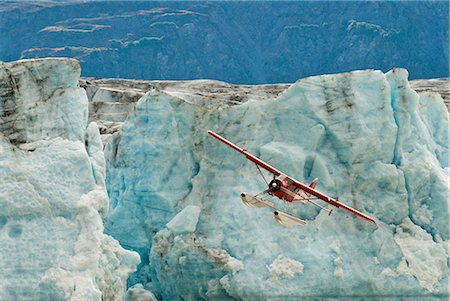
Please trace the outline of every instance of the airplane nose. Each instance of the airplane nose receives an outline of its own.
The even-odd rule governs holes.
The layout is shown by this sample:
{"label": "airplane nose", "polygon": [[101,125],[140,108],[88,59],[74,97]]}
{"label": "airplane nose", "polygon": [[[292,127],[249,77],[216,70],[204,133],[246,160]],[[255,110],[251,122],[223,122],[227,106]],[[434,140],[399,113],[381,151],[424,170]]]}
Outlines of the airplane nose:
{"label": "airplane nose", "polygon": [[241,197],[243,198],[247,195],[245,193],[241,193]]}

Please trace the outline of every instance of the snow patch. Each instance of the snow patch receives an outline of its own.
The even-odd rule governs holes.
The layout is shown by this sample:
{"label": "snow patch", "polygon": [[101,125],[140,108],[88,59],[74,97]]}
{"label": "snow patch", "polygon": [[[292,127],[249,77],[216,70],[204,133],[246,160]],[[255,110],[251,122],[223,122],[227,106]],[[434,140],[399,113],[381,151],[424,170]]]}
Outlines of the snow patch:
{"label": "snow patch", "polygon": [[282,278],[290,279],[294,278],[296,274],[303,274],[304,267],[302,263],[293,259],[280,255],[268,266],[269,274],[270,279],[284,279]]}
{"label": "snow patch", "polygon": [[158,301],[156,297],[155,297],[153,293],[145,289],[142,284],[137,284],[129,288],[125,296],[125,300],[123,301]]}
{"label": "snow patch", "polygon": [[400,247],[404,255],[396,270],[388,269],[383,270],[382,275],[393,276],[401,275],[414,276],[418,281],[421,286],[432,293],[438,282],[448,274],[447,262],[448,258],[448,242],[442,242],[438,243],[433,240],[431,235],[421,228],[413,223],[407,217],[403,222],[396,230],[394,238],[396,242]]}

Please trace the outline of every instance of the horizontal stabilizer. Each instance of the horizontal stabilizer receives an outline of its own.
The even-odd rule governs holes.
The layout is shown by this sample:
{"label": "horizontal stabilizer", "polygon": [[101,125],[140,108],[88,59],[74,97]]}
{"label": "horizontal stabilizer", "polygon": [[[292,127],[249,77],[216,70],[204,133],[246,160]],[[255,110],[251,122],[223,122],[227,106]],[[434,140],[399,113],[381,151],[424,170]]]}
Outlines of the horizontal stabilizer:
{"label": "horizontal stabilizer", "polygon": [[307,223],[305,221],[293,216],[281,211],[274,211],[274,217],[277,222],[286,227],[290,227],[304,225]]}

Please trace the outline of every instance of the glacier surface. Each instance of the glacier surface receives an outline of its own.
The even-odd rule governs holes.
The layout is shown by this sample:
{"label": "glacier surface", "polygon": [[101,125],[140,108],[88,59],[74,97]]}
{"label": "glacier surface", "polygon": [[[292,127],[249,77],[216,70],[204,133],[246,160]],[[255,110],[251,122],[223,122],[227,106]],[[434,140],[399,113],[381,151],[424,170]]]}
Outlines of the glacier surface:
{"label": "glacier surface", "polygon": [[[262,300],[325,300],[372,299],[447,300],[449,296],[449,115],[440,95],[429,92],[415,92],[410,86],[406,69],[395,69],[387,73],[371,70],[306,78],[274,93],[269,86],[243,86],[224,97],[225,83],[197,81],[193,90],[190,81],[177,84],[157,83],[135,104],[124,105],[131,113],[121,112],[112,123],[88,123],[88,109],[103,109],[101,103],[111,98],[118,104],[125,100],[113,90],[100,92],[77,86],[81,69],[76,61],[65,59],[42,59],[0,64],[0,272],[0,300],[7,300]],[[213,130],[299,180],[306,182],[319,177],[318,189],[376,218],[377,226],[336,209],[331,217],[313,207],[300,205],[290,208],[295,215],[308,221],[306,227],[282,228],[272,217],[269,209],[249,209],[238,200],[241,192],[256,193],[266,189],[257,169],[242,156],[207,135],[207,130]],[[125,91],[130,98],[142,96],[140,91]],[[108,115],[114,117],[113,109],[109,112],[96,112],[90,116]]]}
{"label": "glacier surface", "polygon": [[[407,70],[395,69],[387,73],[372,70],[312,77],[299,80],[279,96],[263,100],[250,97],[242,105],[154,87],[139,100],[119,131],[113,135],[105,147],[106,183],[111,202],[106,224],[106,232],[118,239],[123,247],[139,252],[142,262],[137,272],[129,280],[129,284],[142,283],[134,290],[149,289],[161,300],[237,299],[246,300],[350,299],[447,299],[449,294],[448,282],[449,198],[449,115],[439,94],[425,92],[417,93],[409,86]],[[308,220],[307,226],[291,229],[283,228],[273,220],[269,209],[249,209],[239,201],[241,191],[256,193],[266,189],[256,168],[242,156],[207,135],[207,130],[213,130],[299,180],[306,182],[319,177],[318,189],[376,218],[378,227],[338,210],[330,217],[310,206],[290,208],[298,217]]]}
{"label": "glacier surface", "polygon": [[123,249],[115,239],[104,234],[103,219],[107,214],[109,204],[105,183],[105,160],[99,131],[95,123],[88,124],[88,101],[85,91],[77,86],[80,74],[80,67],[78,61],[63,59],[42,59],[4,63],[0,62],[0,269],[0,300],[122,300],[126,289],[126,279],[136,268],[140,257],[134,252]]}

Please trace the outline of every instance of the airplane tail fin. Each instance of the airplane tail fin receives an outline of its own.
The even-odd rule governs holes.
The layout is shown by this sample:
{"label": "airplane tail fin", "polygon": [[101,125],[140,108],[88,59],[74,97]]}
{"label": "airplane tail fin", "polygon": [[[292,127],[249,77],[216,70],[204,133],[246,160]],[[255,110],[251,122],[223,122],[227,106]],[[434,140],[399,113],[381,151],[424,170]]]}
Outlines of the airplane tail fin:
{"label": "airplane tail fin", "polygon": [[318,182],[318,178],[316,178],[310,183],[309,187],[313,188],[313,190],[316,186]]}
{"label": "airplane tail fin", "polygon": [[[315,178],[309,185],[309,187],[315,189],[316,186],[318,182],[318,178]],[[306,197],[307,198],[309,199],[310,195],[310,194],[306,192],[305,191]]]}
{"label": "airplane tail fin", "polygon": [[[294,191],[297,195],[294,197],[293,202],[296,203],[300,203],[305,204],[308,202],[311,195],[311,194],[299,188],[298,189]],[[315,189],[316,186],[318,182],[318,178],[315,178],[308,186],[314,189]]]}

